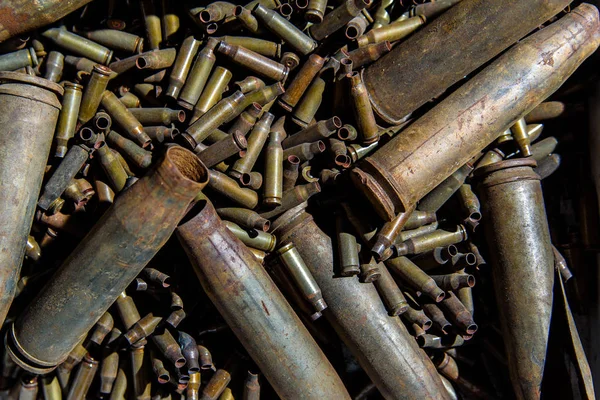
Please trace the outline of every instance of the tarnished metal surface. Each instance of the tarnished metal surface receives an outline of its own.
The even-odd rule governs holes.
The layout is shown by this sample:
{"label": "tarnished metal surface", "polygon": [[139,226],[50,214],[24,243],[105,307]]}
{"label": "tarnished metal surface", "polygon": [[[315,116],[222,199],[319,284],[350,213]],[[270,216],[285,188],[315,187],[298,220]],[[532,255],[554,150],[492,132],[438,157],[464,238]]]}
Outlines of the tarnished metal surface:
{"label": "tarnished metal surface", "polygon": [[11,37],[52,23],[90,2],[92,0],[52,0],[40,2],[33,2],[29,0],[4,0],[0,5],[0,43]]}
{"label": "tarnished metal surface", "polygon": [[12,72],[1,72],[0,78],[0,202],[2,209],[0,216],[0,292],[0,321],[4,321],[13,298],[34,214],[38,196],[41,188],[46,160],[49,154],[55,126],[61,107],[58,97],[64,90],[57,84],[44,79]]}
{"label": "tarnished metal surface", "polygon": [[[68,354],[168,239],[190,202],[208,181],[208,172],[195,155],[179,147],[168,147],[164,157],[153,170],[117,198],[114,204],[73,252],[11,328],[8,339],[11,356],[24,368],[31,371],[48,371],[64,360]],[[139,207],[142,199],[146,207]]]}
{"label": "tarnished metal surface", "polygon": [[186,221],[177,228],[177,234],[206,292],[238,338],[269,381],[280,397],[288,399],[349,399],[347,392],[333,368],[270,278],[243,244],[231,234],[219,219],[211,204],[203,203],[197,206],[199,212],[191,219]]}
{"label": "tarnished metal surface", "polygon": [[304,211],[305,205],[301,205],[283,214],[273,225],[274,230],[283,244],[291,242],[296,246],[322,291],[329,308],[322,312],[376,385],[381,394],[387,399],[447,399],[446,392],[433,366],[397,317],[390,317],[373,285],[360,283],[356,277],[338,277],[334,271],[333,250],[330,238],[318,226],[313,220],[312,216]]}
{"label": "tarnished metal surface", "polygon": [[[358,188],[362,190],[382,217],[389,220],[399,212],[406,210],[480,151],[517,120],[530,111],[558,88],[573,72],[600,45],[600,33],[597,8],[584,4],[554,23],[520,42],[383,147],[374,155],[365,159],[352,176]],[[465,0],[450,11],[451,15],[458,6],[479,2]],[[392,84],[387,85],[380,79],[376,83],[382,87],[396,87]],[[420,88],[419,93],[428,92]]]}
{"label": "tarnished metal surface", "polygon": [[476,172],[480,180],[478,187],[481,197],[486,236],[492,255],[494,285],[500,314],[511,378],[517,399],[539,399],[544,368],[552,308],[554,275],[554,259],[542,192],[539,178],[532,169],[536,161],[525,159],[517,159],[489,165]]}
{"label": "tarnished metal surface", "polygon": [[572,0],[534,0],[528,1],[512,0],[499,2],[495,0],[463,0],[428,26],[398,46],[394,50],[365,70],[365,82],[375,109],[382,118],[391,123],[398,123],[403,118],[431,99],[441,95],[445,90],[488,61],[567,6]]}

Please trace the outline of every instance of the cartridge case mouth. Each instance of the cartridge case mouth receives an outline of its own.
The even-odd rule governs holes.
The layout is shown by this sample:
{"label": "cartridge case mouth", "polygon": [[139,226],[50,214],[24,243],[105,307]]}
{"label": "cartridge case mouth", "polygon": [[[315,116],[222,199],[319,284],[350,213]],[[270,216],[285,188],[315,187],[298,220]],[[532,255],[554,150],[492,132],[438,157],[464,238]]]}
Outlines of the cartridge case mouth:
{"label": "cartridge case mouth", "polygon": [[[169,169],[177,176],[174,183],[172,182],[175,187],[179,187],[179,190],[187,190],[181,187],[180,182],[175,182],[178,180],[182,180],[185,182],[198,184],[203,186],[207,184],[209,180],[208,170],[202,162],[194,153],[179,146],[170,146],[165,153],[165,157],[175,168]],[[173,180],[167,180],[167,182],[171,182]]]}
{"label": "cartridge case mouth", "polygon": [[183,123],[184,122],[186,118],[186,114],[185,111],[181,110],[180,109],[177,113],[177,120],[181,123]]}
{"label": "cartridge case mouth", "polygon": [[100,129],[105,130],[103,129],[108,129],[111,125],[111,121],[108,116],[100,115],[95,121],[95,126]]}
{"label": "cartridge case mouth", "polygon": [[93,68],[93,72],[96,72],[105,76],[109,76],[114,72],[108,67],[100,64],[96,64]]}
{"label": "cartridge case mouth", "polygon": [[94,136],[96,135],[94,131],[90,128],[88,127],[83,127],[79,132],[79,137],[82,141],[87,142],[93,140]]}

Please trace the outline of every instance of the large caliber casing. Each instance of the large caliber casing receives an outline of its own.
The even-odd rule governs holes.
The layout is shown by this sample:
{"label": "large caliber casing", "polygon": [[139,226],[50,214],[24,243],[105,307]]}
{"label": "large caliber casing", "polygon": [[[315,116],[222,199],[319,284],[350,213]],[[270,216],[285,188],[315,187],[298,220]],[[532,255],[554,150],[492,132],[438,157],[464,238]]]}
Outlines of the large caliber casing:
{"label": "large caliber casing", "polygon": [[598,10],[593,6],[584,3],[563,18],[520,42],[413,124],[360,164],[360,168],[354,169],[352,179],[371,201],[380,215],[388,220],[411,207],[426,194],[468,161],[516,121],[553,93],[598,46],[600,41]]}
{"label": "large caliber casing", "polygon": [[501,321],[512,383],[518,399],[539,399],[547,348],[553,298],[554,259],[540,179],[533,169],[535,161],[527,159],[517,159],[492,164],[477,170],[476,175],[480,180],[478,187],[481,199],[487,241],[490,247],[494,284]]}
{"label": "large caliber casing", "polygon": [[33,373],[44,373],[52,369],[66,358],[70,352],[169,238],[191,201],[208,182],[208,170],[194,154],[178,146],[172,146],[167,149],[164,157],[148,174],[122,193],[68,258],[11,327],[7,339],[10,355],[20,366]]}
{"label": "large caliber casing", "polygon": [[92,0],[76,0],[72,1],[54,0],[39,2],[34,2],[19,0],[4,0],[0,6],[0,42],[17,35],[52,23],[90,2]]}
{"label": "large caliber casing", "polygon": [[50,150],[55,127],[61,106],[57,95],[63,95],[63,88],[57,84],[44,79],[14,72],[1,72],[0,77],[0,208],[0,281],[0,323],[3,323],[13,298],[41,186],[46,163]]}
{"label": "large caliber casing", "polygon": [[177,228],[177,235],[193,266],[204,289],[223,317],[281,398],[286,399],[349,399],[348,393],[331,365],[276,286],[254,256],[225,226],[216,213],[212,205],[208,202],[196,205],[200,212]]}
{"label": "large caliber casing", "polygon": [[572,0],[533,0],[529,1],[513,0],[500,1],[492,0],[463,0],[443,15],[365,70],[364,81],[370,95],[374,110],[385,120],[390,123],[399,123],[401,119],[427,102],[443,93],[445,90],[488,61],[567,6]]}
{"label": "large caliber casing", "polygon": [[314,222],[312,216],[304,211],[306,202],[288,211],[275,221],[272,226],[281,244],[293,242],[317,282],[328,305],[323,314],[356,357],[379,391],[387,399],[446,399],[447,395],[440,379],[433,365],[408,332],[398,317],[389,317],[374,285],[360,283],[357,277],[340,277],[335,266],[331,239]]}

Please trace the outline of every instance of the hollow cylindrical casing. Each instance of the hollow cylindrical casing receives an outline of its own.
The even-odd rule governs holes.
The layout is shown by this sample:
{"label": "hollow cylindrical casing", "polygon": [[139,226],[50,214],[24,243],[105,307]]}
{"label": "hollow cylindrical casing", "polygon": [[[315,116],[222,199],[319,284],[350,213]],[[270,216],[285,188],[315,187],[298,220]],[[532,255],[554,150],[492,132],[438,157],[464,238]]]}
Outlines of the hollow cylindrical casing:
{"label": "hollow cylindrical casing", "polygon": [[41,33],[41,35],[70,52],[80,55],[98,63],[106,65],[109,63],[113,55],[113,51],[97,43],[80,36],[61,28],[51,28]]}
{"label": "hollow cylindrical casing", "polygon": [[[197,205],[198,213],[177,228],[177,235],[192,264],[205,291],[280,397],[285,398],[312,398],[345,399],[349,398],[345,388],[331,365],[271,279],[249,250],[227,230],[218,217],[211,204],[204,202]],[[235,291],[225,283],[232,279],[236,281]]]}
{"label": "hollow cylindrical casing", "polygon": [[263,204],[269,207],[273,207],[280,206],[283,193],[283,150],[281,144],[285,134],[280,131],[276,130],[269,133],[269,139],[265,151],[264,189],[263,192]]}
{"label": "hollow cylindrical casing", "polygon": [[0,33],[0,43],[12,37],[50,24],[60,19],[66,15],[90,2],[92,0],[79,0],[70,2],[66,2],[59,0],[54,0],[41,3],[33,3],[11,0],[3,3],[3,8],[11,11],[2,13],[0,20],[0,26],[2,26]]}
{"label": "hollow cylindrical casing", "polygon": [[316,75],[323,66],[325,59],[317,54],[312,54],[298,72],[284,94],[278,101],[281,106],[288,111],[290,111],[296,106]]}
{"label": "hollow cylindrical casing", "polygon": [[[559,20],[520,42],[414,123],[380,149],[362,162],[361,169],[356,169],[352,177],[357,185],[366,195],[383,218],[390,219],[399,212],[407,209],[489,144],[501,133],[555,91],[600,44],[600,33],[597,9],[592,5],[583,4]],[[460,3],[443,16],[457,16],[454,10],[464,4],[479,5],[480,1],[468,0]],[[375,82],[378,87],[394,87],[394,94],[401,93],[395,84],[386,85],[381,78]],[[522,15],[528,15],[535,7],[528,3]],[[508,14],[503,3],[501,14]],[[452,26],[460,26],[452,19]],[[400,103],[392,101],[388,99],[387,104]],[[514,24],[514,18],[510,18],[510,25]],[[391,76],[395,75],[390,71],[385,72]]]}
{"label": "hollow cylindrical casing", "polygon": [[369,0],[346,0],[339,6],[324,16],[322,22],[311,26],[309,31],[312,37],[317,40],[321,40],[343,27],[353,18],[361,12],[361,10],[370,5],[373,1]]}
{"label": "hollow cylindrical casing", "polygon": [[96,113],[102,99],[102,96],[107,87],[110,78],[111,70],[105,66],[97,64],[93,68],[90,78],[84,90],[79,109],[78,121],[82,124],[84,124],[92,119]]}
{"label": "hollow cylindrical casing", "polygon": [[222,173],[214,170],[209,170],[210,178],[208,185],[209,188],[238,204],[249,209],[254,209],[258,204],[258,196],[256,192],[250,189],[240,187],[237,181]]}
{"label": "hollow cylindrical casing", "polygon": [[220,66],[217,66],[212,73],[194,109],[194,118],[189,122],[194,123],[197,118],[196,115],[200,116],[204,114],[222,98],[222,94],[226,89],[228,84],[233,74],[228,70]]}
{"label": "hollow cylindrical casing", "polygon": [[289,68],[279,63],[257,53],[240,46],[234,45],[221,41],[216,51],[226,56],[236,63],[254,72],[259,75],[276,81],[280,81],[286,78],[289,72]]}
{"label": "hollow cylindrical casing", "polygon": [[213,38],[209,38],[206,45],[199,53],[190,71],[185,84],[179,95],[178,103],[185,108],[191,110],[197,103],[209,78],[212,69],[216,60],[214,50],[218,44],[217,40]]}
{"label": "hollow cylindrical casing", "polygon": [[180,47],[169,77],[169,84],[165,95],[177,99],[182,88],[185,83],[194,58],[198,50],[200,43],[192,36],[188,36],[182,43]]}
{"label": "hollow cylindrical casing", "polygon": [[142,124],[137,119],[125,106],[124,104],[119,101],[115,94],[109,91],[105,91],[102,95],[101,103],[108,113],[125,131],[130,138],[138,143],[143,148],[148,146],[152,143],[150,137],[144,132]]}
{"label": "hollow cylindrical casing", "polygon": [[[365,70],[364,80],[375,110],[386,122],[396,123],[431,99],[439,96],[449,87],[463,78],[511,45],[567,6],[571,0],[536,0],[526,3],[516,0],[498,3],[493,0],[468,0],[462,1],[434,22],[439,29],[423,29],[397,47]],[[533,65],[538,61],[527,61],[524,65]],[[471,56],[465,58],[465,53]]]}
{"label": "hollow cylindrical casing", "polygon": [[10,53],[0,55],[0,71],[14,71],[28,66],[30,67],[34,67],[38,65],[38,60],[34,48],[26,48]]}
{"label": "hollow cylindrical casing", "polygon": [[[208,171],[194,154],[179,147],[172,146],[167,149],[164,158],[145,176],[118,197],[113,205],[97,223],[12,326],[8,335],[9,352],[19,365],[30,371],[49,371],[66,358],[69,353],[169,238],[191,201],[207,183]],[[147,213],[148,206],[152,209],[153,213]]]}
{"label": "hollow cylindrical casing", "polygon": [[370,30],[367,34],[362,36],[357,39],[357,43],[361,47],[386,41],[393,42],[402,39],[413,32],[425,23],[426,18],[422,16],[418,16],[394,22],[382,27]]}
{"label": "hollow cylindrical casing", "polygon": [[114,131],[110,131],[106,136],[107,143],[111,145],[111,147],[117,150],[121,153],[131,162],[137,167],[144,169],[149,167],[152,161],[152,153],[143,149],[134,142],[120,135]]}
{"label": "hollow cylindrical casing", "polygon": [[540,389],[545,363],[553,298],[554,260],[542,190],[538,175],[533,172],[534,160],[516,159],[501,162],[484,167],[476,173],[479,180],[478,188],[481,195],[486,237],[490,248],[495,291],[503,329],[511,379],[518,399],[536,399],[540,397]]}
{"label": "hollow cylindrical casing", "polygon": [[316,76],[308,88],[305,92],[296,108],[294,110],[292,120],[302,127],[307,127],[314,117],[320,106],[321,105],[323,93],[326,85],[325,81],[319,76]]}
{"label": "hollow cylindrical casing", "polygon": [[142,125],[157,125],[162,124],[166,126],[170,125],[173,123],[182,123],[185,121],[186,113],[182,110],[170,109],[165,107],[157,108],[141,108],[129,108],[128,109]]}
{"label": "hollow cylindrical casing", "polygon": [[56,127],[55,138],[55,156],[60,158],[64,157],[67,152],[69,140],[74,136],[77,123],[79,110],[82,99],[82,92],[83,86],[76,83],[66,82],[63,84],[64,90],[64,94],[62,103],[62,107]]}
{"label": "hollow cylindrical casing", "polygon": [[201,161],[209,168],[246,149],[247,145],[246,138],[239,132],[235,132],[223,139],[213,144],[197,154]]}
{"label": "hollow cylindrical casing", "polygon": [[14,72],[1,72],[0,77],[0,202],[2,209],[0,216],[0,248],[5,250],[0,252],[0,264],[3,272],[0,276],[0,285],[3,289],[0,294],[0,321],[4,321],[13,298],[42,182],[45,166],[50,150],[54,130],[61,106],[58,96],[63,94],[63,89],[57,84],[44,79]]}
{"label": "hollow cylindrical casing", "polygon": [[320,121],[288,137],[283,141],[282,145],[284,149],[287,149],[300,144],[316,142],[330,136],[338,130],[342,125],[340,118],[335,116],[327,120]]}
{"label": "hollow cylindrical casing", "polygon": [[374,286],[368,284],[360,283],[356,277],[340,277],[336,274],[331,240],[317,225],[310,214],[304,211],[304,204],[289,211],[274,222],[273,227],[282,244],[293,242],[322,290],[328,308],[323,313],[375,384],[382,395],[388,399],[446,399],[445,390],[433,366],[425,354],[419,348],[398,317],[389,316]]}
{"label": "hollow cylindrical casing", "polygon": [[143,45],[144,39],[136,35],[126,32],[114,29],[98,29],[100,30],[88,31],[83,34],[84,36],[93,41],[115,50],[118,50],[130,53],[141,53]]}
{"label": "hollow cylindrical casing", "polygon": [[305,34],[292,23],[283,17],[278,12],[269,9],[258,3],[253,9],[253,13],[259,21],[273,33],[279,37],[289,46],[303,55],[307,55],[313,51],[317,45],[316,42]]}
{"label": "hollow cylindrical casing", "polygon": [[65,157],[61,162],[45,185],[43,192],[38,202],[38,206],[45,211],[49,210],[54,202],[60,197],[79,171],[89,156],[89,149],[81,145],[75,145],[70,148]]}

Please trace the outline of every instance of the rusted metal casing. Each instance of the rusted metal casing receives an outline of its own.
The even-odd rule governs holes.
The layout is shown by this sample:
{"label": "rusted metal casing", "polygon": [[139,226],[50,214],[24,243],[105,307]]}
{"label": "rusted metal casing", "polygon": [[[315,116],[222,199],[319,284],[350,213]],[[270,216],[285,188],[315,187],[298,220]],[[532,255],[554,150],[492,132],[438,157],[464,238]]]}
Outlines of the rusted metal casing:
{"label": "rusted metal casing", "polygon": [[356,276],[340,277],[335,266],[331,239],[318,226],[311,215],[305,212],[306,202],[289,210],[274,222],[272,226],[281,244],[293,242],[320,287],[328,307],[321,312],[333,326],[338,334],[353,353],[385,399],[446,399],[445,390],[433,365],[408,332],[398,317],[389,317],[374,285],[361,283]]}
{"label": "rusted metal casing", "polygon": [[63,88],[49,80],[13,72],[1,72],[0,77],[0,204],[2,208],[0,215],[0,295],[0,324],[4,321],[13,298],[31,227],[54,132],[61,106],[58,96],[63,94]]}
{"label": "rusted metal casing", "polygon": [[518,399],[539,399],[546,355],[553,299],[554,259],[540,179],[533,169],[536,161],[528,159],[516,159],[497,163],[477,169],[476,176],[479,180],[478,188],[481,195],[486,237],[490,250],[493,277],[511,379]]}
{"label": "rusted metal casing", "polygon": [[[383,219],[390,220],[399,213],[411,208],[416,202],[479,152],[516,121],[552,94],[599,45],[600,35],[597,8],[588,4],[583,4],[556,22],[520,42],[430,111],[381,148],[372,156],[366,158],[353,172],[352,178],[357,186],[369,199]],[[467,4],[478,2],[466,0]]]}
{"label": "rusted metal casing", "polygon": [[419,32],[415,34],[365,70],[364,78],[374,109],[388,123],[399,123],[406,116],[430,100],[440,95],[451,86],[497,55],[566,7],[572,0],[534,0],[530,1],[510,0],[500,2],[493,0],[463,0]]}
{"label": "rusted metal casing", "polygon": [[177,235],[193,266],[204,289],[223,317],[281,398],[332,399],[350,399],[346,389],[331,365],[276,286],[254,256],[225,226],[210,203],[204,201],[196,206],[197,214],[177,227]]}
{"label": "rusted metal casing", "polygon": [[37,296],[9,329],[7,345],[11,357],[23,368],[34,373],[44,373],[51,370],[66,358],[70,352],[164,244],[170,236],[192,200],[208,182],[208,170],[194,154],[178,146],[172,146],[167,149],[163,159],[145,176],[121,194],[67,259]]}
{"label": "rusted metal casing", "polygon": [[50,24],[90,2],[92,0],[76,0],[70,1],[54,0],[39,2],[34,2],[23,0],[8,0],[2,2],[0,6],[0,43],[14,36]]}

